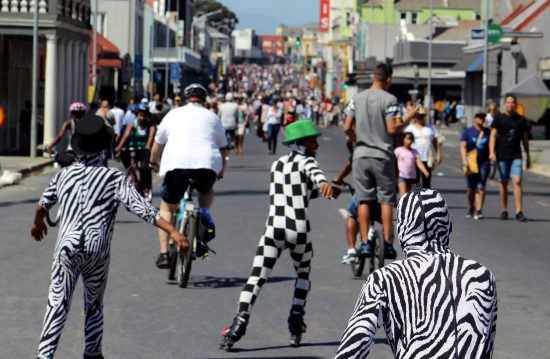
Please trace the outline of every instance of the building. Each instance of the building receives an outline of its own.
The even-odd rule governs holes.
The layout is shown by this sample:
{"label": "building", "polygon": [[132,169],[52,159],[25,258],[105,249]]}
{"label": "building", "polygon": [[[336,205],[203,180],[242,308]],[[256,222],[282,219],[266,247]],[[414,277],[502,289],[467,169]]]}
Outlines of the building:
{"label": "building", "polygon": [[259,36],[257,36],[254,30],[250,29],[242,29],[238,30],[234,30],[231,35],[233,39],[234,56],[235,62],[250,61],[261,61],[262,57],[262,52],[260,48],[261,45]]}
{"label": "building", "polygon": [[[89,59],[88,55],[90,39],[90,0],[77,0],[70,2],[59,0],[43,0],[38,3],[39,11],[39,47],[38,92],[39,144],[51,142],[62,122],[68,119],[68,107],[72,101],[83,101],[87,100]],[[29,145],[26,127],[19,123],[19,116],[25,108],[25,102],[30,100],[32,89],[32,40],[34,8],[31,1],[19,0],[1,1],[0,8],[0,83],[10,85],[0,87],[0,105],[6,113],[6,121],[0,129],[0,152],[5,153],[15,152],[28,153]]]}
{"label": "building", "polygon": [[287,50],[286,46],[287,44],[287,40],[286,36],[274,35],[262,35],[261,38],[261,48],[264,53],[271,54],[282,57],[286,55]]}

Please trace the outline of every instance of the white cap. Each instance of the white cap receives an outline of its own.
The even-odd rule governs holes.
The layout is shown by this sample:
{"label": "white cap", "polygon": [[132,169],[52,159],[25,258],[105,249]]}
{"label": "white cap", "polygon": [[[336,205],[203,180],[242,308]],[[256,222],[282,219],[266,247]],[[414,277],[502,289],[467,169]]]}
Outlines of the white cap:
{"label": "white cap", "polygon": [[232,101],[233,99],[233,94],[230,92],[229,92],[225,95],[225,99],[228,101]]}
{"label": "white cap", "polygon": [[141,103],[145,103],[145,104],[149,102],[147,98],[146,99],[145,97],[141,99]]}

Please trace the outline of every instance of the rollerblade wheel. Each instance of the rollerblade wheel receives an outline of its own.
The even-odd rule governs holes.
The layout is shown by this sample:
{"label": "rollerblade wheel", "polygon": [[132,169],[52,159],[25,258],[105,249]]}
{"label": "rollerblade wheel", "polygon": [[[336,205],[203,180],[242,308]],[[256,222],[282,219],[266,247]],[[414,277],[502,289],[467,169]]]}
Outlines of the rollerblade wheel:
{"label": "rollerblade wheel", "polygon": [[301,334],[291,334],[291,336],[289,342],[290,346],[293,347],[299,347],[301,342],[302,336]]}
{"label": "rollerblade wheel", "polygon": [[234,342],[231,338],[227,337],[224,337],[224,338],[220,344],[219,350],[229,351],[231,350],[234,344]]}

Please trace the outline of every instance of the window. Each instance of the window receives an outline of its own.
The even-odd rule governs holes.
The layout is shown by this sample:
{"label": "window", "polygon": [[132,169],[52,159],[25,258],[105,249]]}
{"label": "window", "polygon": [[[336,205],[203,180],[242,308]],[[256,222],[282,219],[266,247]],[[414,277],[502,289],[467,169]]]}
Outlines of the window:
{"label": "window", "polygon": [[475,16],[476,21],[477,20],[481,20],[481,13],[476,13]]}
{"label": "window", "polygon": [[[106,25],[106,14],[104,13],[98,13],[97,26],[97,32],[103,35],[105,35]],[[90,24],[93,28],[95,22],[94,21],[94,15],[92,11],[91,18],[91,22]]]}
{"label": "window", "polygon": [[401,20],[406,20],[407,16],[407,13],[405,12],[401,12],[400,15]]}
{"label": "window", "polygon": [[417,19],[418,15],[417,17],[418,14],[415,12],[413,12],[412,15],[412,21],[411,21],[413,24],[417,24],[417,20],[419,19]]}

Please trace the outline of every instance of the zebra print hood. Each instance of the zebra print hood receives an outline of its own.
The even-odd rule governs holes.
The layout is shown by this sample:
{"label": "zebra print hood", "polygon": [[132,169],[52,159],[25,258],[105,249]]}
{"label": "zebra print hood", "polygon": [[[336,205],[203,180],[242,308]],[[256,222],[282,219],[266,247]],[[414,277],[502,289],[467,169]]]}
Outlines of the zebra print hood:
{"label": "zebra print hood", "polygon": [[427,189],[422,189],[419,196],[417,191],[410,191],[403,196],[400,200],[397,209],[397,232],[400,243],[406,257],[411,253],[420,251],[442,253],[449,251],[449,241],[452,230],[452,226],[446,202],[438,191]]}
{"label": "zebra print hood", "polygon": [[80,155],[78,158],[80,163],[86,166],[103,166],[104,162],[107,157],[107,151],[103,151],[90,155]]}

